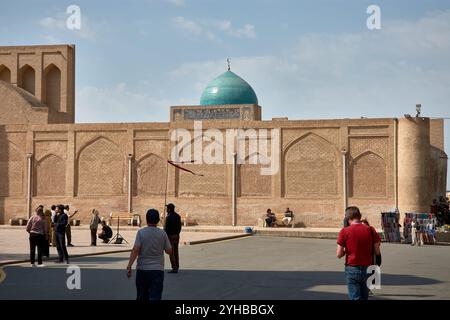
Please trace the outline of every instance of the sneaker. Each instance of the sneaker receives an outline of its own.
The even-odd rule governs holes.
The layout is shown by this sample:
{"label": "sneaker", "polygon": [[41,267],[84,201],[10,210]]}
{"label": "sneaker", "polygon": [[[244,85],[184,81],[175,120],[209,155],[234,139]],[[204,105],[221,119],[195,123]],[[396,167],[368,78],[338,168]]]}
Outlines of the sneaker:
{"label": "sneaker", "polygon": [[169,273],[178,273],[178,270],[171,270],[169,271],[167,272]]}
{"label": "sneaker", "polygon": [[66,262],[66,264],[70,264],[69,261],[70,260],[66,260],[65,264]]}
{"label": "sneaker", "polygon": [[37,267],[45,267],[45,265],[43,264],[38,264]]}
{"label": "sneaker", "polygon": [[33,263],[32,262],[31,267],[36,267],[36,265],[37,264]]}
{"label": "sneaker", "polygon": [[67,247],[74,247],[74,245],[72,244],[68,244]]}

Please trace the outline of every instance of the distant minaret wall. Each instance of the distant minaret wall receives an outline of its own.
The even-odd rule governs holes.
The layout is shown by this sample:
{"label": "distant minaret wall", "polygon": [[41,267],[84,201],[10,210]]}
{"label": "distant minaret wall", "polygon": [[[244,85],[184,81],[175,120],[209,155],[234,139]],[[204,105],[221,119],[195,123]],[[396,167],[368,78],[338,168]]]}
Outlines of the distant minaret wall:
{"label": "distant minaret wall", "polygon": [[429,165],[430,157],[430,122],[429,118],[415,117],[409,117],[407,118],[399,119],[398,128],[398,199],[400,212],[428,212],[431,204],[430,175]]}

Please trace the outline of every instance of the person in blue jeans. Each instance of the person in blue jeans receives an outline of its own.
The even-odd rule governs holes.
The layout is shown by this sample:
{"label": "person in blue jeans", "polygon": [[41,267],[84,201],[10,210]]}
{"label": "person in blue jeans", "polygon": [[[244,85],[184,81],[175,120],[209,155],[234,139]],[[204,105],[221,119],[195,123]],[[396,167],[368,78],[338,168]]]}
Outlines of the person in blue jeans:
{"label": "person in blue jeans", "polygon": [[381,240],[375,229],[361,223],[361,213],[357,207],[348,207],[346,210],[350,225],[342,229],[339,234],[337,242],[337,257],[341,258],[345,256],[345,274],[348,290],[349,300],[367,300],[369,295],[369,289],[367,285],[367,280],[369,276],[367,273],[367,267],[374,264],[374,253],[377,257],[377,264],[381,265],[381,257],[380,246]]}
{"label": "person in blue jeans", "polygon": [[158,228],[157,225],[160,219],[159,212],[154,209],[149,209],[146,214],[147,227],[140,229],[137,233],[133,249],[130,255],[129,262],[127,268],[127,277],[131,279],[132,273],[132,266],[137,257],[136,274],[136,280],[137,300],[161,300],[163,291],[164,273],[164,252],[170,256],[172,253],[172,248],[167,233]]}

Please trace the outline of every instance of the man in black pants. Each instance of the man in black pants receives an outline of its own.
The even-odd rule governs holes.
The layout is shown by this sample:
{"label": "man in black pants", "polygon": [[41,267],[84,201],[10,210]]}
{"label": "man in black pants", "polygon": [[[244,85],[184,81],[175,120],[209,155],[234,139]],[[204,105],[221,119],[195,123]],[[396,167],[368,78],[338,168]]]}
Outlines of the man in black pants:
{"label": "man in black pants", "polygon": [[55,227],[56,241],[59,260],[58,262],[61,263],[65,260],[68,265],[69,263],[69,258],[66,246],[65,239],[66,234],[65,233],[68,222],[68,217],[64,210],[64,205],[60,205],[56,208]]}
{"label": "man in black pants", "polygon": [[106,221],[101,221],[102,229],[101,233],[99,233],[98,237],[103,240],[103,243],[109,243],[109,241],[112,237],[113,231],[112,233],[112,229],[108,226],[107,227]]}
{"label": "man in black pants", "polygon": [[172,269],[169,273],[177,273],[179,269],[179,254],[178,250],[181,228],[181,218],[178,213],[175,212],[175,205],[170,202],[167,206],[167,212],[168,214],[165,220],[165,224],[164,229],[167,234],[171,244],[172,248],[172,254],[170,254],[170,258]]}

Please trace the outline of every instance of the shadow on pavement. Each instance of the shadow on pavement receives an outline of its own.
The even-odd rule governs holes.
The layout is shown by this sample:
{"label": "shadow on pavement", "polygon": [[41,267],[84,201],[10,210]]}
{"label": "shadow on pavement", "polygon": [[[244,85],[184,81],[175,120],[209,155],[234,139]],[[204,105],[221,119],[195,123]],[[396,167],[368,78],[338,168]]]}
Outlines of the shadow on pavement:
{"label": "shadow on pavement", "polygon": [[[182,270],[177,274],[165,274],[164,293],[162,298],[167,299],[194,300],[199,299],[216,300],[239,299],[276,300],[324,299],[328,300],[347,299],[344,276],[343,272],[331,271],[267,271],[235,270],[192,270]],[[81,290],[71,290],[67,289],[66,283],[71,274],[67,274],[65,266],[49,264],[50,268],[35,268],[19,266],[11,266],[3,268],[7,275],[6,280],[0,284],[0,299],[135,299],[135,289],[134,278],[127,279],[125,269],[95,269],[90,268],[94,262],[88,258],[81,265]],[[384,286],[419,286],[437,284],[441,282],[434,279],[405,275],[382,274],[382,282]],[[95,257],[97,264],[117,262],[123,260],[123,268],[125,268],[126,262],[123,258],[101,257]],[[423,298],[431,296],[423,295],[402,295],[397,297]],[[380,295],[376,299],[385,299],[391,295]],[[321,286],[320,292],[314,291],[316,286]],[[336,285],[343,293],[331,292],[336,291]],[[333,286],[334,290],[330,290],[327,286]],[[87,264],[87,268],[82,267]]]}

